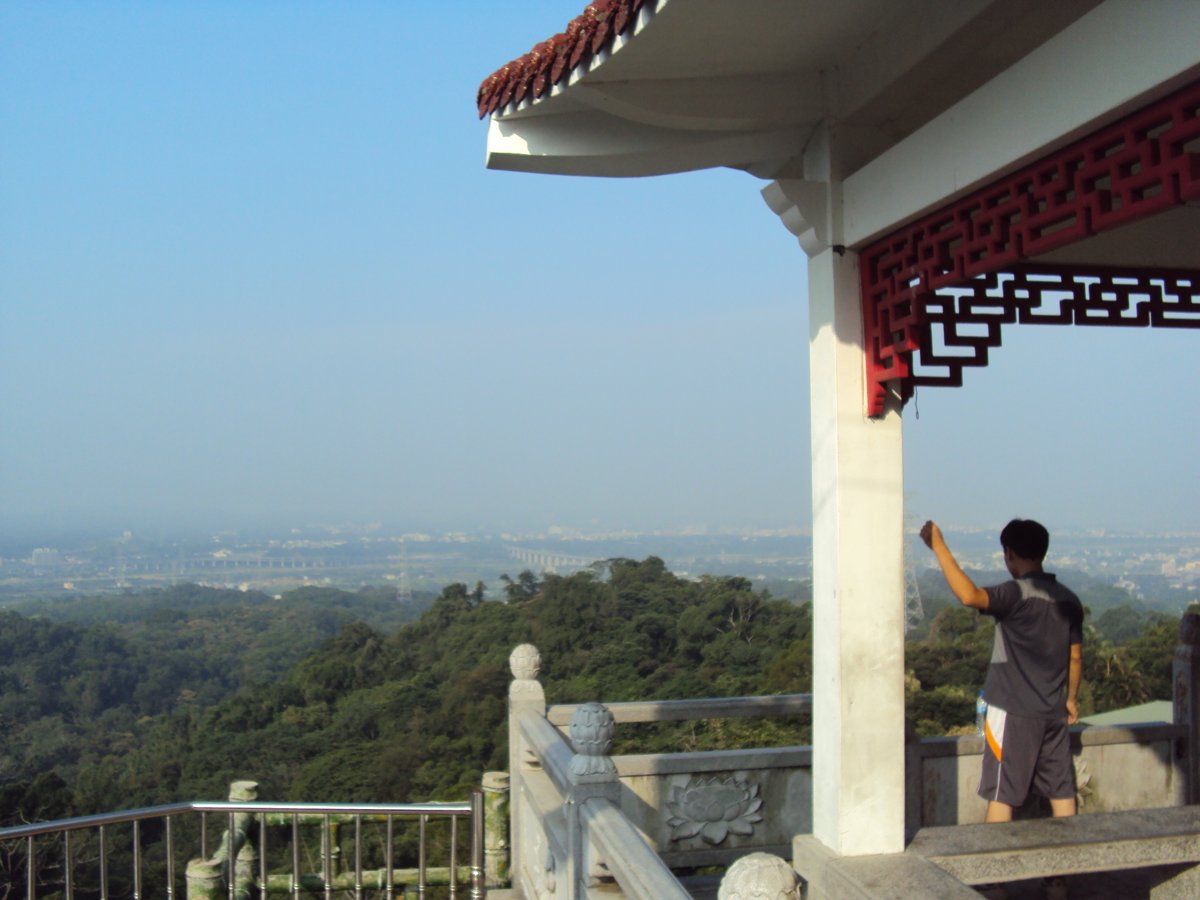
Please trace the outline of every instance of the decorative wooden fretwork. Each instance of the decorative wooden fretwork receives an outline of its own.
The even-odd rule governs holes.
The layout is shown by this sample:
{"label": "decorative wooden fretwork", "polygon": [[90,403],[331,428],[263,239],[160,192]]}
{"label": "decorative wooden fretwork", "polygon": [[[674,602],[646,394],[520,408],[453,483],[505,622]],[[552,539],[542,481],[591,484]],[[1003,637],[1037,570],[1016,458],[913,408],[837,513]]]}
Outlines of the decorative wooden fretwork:
{"label": "decorative wooden fretwork", "polygon": [[1001,345],[1001,326],[1009,324],[1050,324],[1184,328],[1200,328],[1200,271],[1117,267],[1079,267],[1024,264],[1009,272],[985,274],[959,287],[941,289],[924,305],[924,320],[918,330],[919,370],[909,374],[910,385],[961,386],[963,367],[987,365],[989,349]]}
{"label": "decorative wooden fretwork", "polygon": [[868,415],[882,415],[889,388],[907,402],[917,384],[960,385],[963,367],[986,365],[988,349],[1000,345],[1000,325],[1013,322],[1200,327],[1197,302],[1199,272],[1033,266],[1023,262],[1080,240],[1200,198],[1200,81],[1194,83],[865,247],[860,256],[866,363]]}

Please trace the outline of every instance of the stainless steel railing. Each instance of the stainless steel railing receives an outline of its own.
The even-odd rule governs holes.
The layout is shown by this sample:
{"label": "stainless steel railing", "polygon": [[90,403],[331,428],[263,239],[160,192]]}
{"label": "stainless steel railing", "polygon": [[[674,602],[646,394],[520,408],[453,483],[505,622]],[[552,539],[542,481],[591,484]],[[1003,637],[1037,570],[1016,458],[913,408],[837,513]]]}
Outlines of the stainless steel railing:
{"label": "stainless steel railing", "polygon": [[[115,826],[130,825],[132,830],[130,873],[133,900],[148,896],[179,897],[175,822],[179,817],[200,813],[199,857],[196,879],[188,866],[189,894],[212,897],[214,888],[234,898],[285,892],[295,896],[316,892],[330,898],[333,892],[351,891],[357,899],[370,892],[393,899],[398,885],[415,885],[418,899],[426,897],[431,872],[444,873],[448,897],[459,897],[461,876],[469,900],[485,899],[482,794],[474,791],[470,801],[458,803],[365,804],[280,803],[225,801],[177,803],[31,824],[0,829],[0,847],[11,842],[25,843],[25,900],[37,898],[39,853],[57,852],[46,848],[46,837],[59,836],[61,875],[52,889],[73,900],[79,889],[72,835],[95,833],[96,859],[90,863],[98,884],[86,894],[109,900],[111,883],[109,839]],[[149,885],[151,894],[144,894],[142,824],[161,821],[165,871],[162,884]],[[395,820],[416,821],[418,829],[418,864],[415,870],[398,870],[394,863]],[[448,868],[434,871],[427,864],[427,826],[433,819],[449,821]],[[269,872],[268,831],[290,825],[291,871],[280,877]],[[370,874],[363,869],[363,824],[374,822],[384,825],[383,851],[385,867]],[[301,827],[322,826],[320,875],[301,872]],[[335,872],[334,827],[347,824],[354,826],[353,872]],[[222,845],[213,859],[207,859],[207,816],[213,812],[228,817]],[[237,863],[252,832],[257,838],[257,872]],[[467,820],[469,864],[463,872],[458,864],[459,820]]]}

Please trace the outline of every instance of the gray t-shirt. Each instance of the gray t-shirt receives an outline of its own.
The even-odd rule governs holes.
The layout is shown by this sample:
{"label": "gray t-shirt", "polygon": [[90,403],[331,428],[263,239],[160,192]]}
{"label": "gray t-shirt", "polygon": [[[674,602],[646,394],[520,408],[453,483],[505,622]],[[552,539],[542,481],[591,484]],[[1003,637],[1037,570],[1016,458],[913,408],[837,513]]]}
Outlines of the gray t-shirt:
{"label": "gray t-shirt", "polygon": [[987,589],[989,604],[984,613],[997,619],[992,657],[984,687],[984,700],[1009,712],[1020,715],[1055,718],[1066,715],[1065,708],[1070,646],[1082,642],[1083,609],[1078,597],[1048,573],[1034,573]]}

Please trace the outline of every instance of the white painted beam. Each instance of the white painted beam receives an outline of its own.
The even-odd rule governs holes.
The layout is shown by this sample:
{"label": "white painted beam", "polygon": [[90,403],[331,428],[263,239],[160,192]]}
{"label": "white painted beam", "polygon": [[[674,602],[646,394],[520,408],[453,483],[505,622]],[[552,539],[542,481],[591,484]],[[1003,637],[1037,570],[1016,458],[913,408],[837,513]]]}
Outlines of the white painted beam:
{"label": "white painted beam", "polygon": [[619,177],[634,177],[664,174],[752,162],[765,158],[787,158],[807,137],[796,127],[772,132],[685,131],[648,126],[596,112],[562,114],[537,119],[490,120],[486,163],[488,168],[549,174]]}
{"label": "white painted beam", "polygon": [[605,81],[583,82],[572,89],[572,97],[578,102],[629,121],[661,128],[714,131],[777,131],[784,127],[811,124],[823,118],[825,105],[824,78],[820,72],[797,72],[793,73],[771,73],[695,78],[670,78],[617,82]]}
{"label": "white painted beam", "polygon": [[859,246],[1060,146],[1175,86],[1200,76],[1200,2],[1193,0],[1108,0],[968,97],[853,174],[845,180],[845,241],[848,246]]}

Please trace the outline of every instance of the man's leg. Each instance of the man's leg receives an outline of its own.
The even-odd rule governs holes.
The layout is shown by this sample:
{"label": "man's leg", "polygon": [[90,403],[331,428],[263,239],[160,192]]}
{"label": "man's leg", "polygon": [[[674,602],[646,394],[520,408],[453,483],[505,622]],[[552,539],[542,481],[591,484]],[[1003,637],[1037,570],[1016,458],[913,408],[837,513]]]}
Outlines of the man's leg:
{"label": "man's leg", "polygon": [[[1048,728],[1048,740],[1044,750],[1045,759],[1035,779],[1035,785],[1040,784],[1039,790],[1049,797],[1052,815],[1056,817],[1073,817],[1077,811],[1075,789],[1074,766],[1071,754],[1067,727],[1065,720],[1053,723]],[[1066,900],[1069,895],[1066,880],[1060,876],[1043,878],[1043,896],[1048,900]]]}
{"label": "man's leg", "polygon": [[[1011,805],[994,800],[988,800],[985,818],[985,822],[990,823],[1008,822],[1012,820],[1013,809]],[[994,882],[985,884],[974,885],[980,895],[987,900],[1008,900],[1009,894],[1007,887],[1003,883]]]}
{"label": "man's leg", "polygon": [[1013,807],[1008,804],[993,800],[988,802],[985,817],[985,822],[990,823],[1011,822],[1013,817]]}
{"label": "man's leg", "polygon": [[[987,711],[979,793],[987,802],[985,823],[1011,822],[1013,817],[1013,805],[1009,801],[1022,799],[1033,774],[1028,753],[1021,753],[1023,745],[1019,739],[1023,732],[1018,726],[1019,722],[1002,709],[991,703]],[[1010,751],[1010,738],[1017,738],[1013,749],[1017,751],[1015,759]],[[999,796],[1006,796],[1006,801],[1000,801]]]}
{"label": "man's leg", "polygon": [[1064,718],[1047,723],[1047,729],[1034,780],[1034,790],[1049,798],[1053,817],[1073,817],[1077,813],[1074,762],[1070,747],[1069,729]]}
{"label": "man's leg", "polygon": [[1067,798],[1050,798],[1050,804],[1053,817],[1066,817],[1073,816],[1077,813],[1075,796]]}

